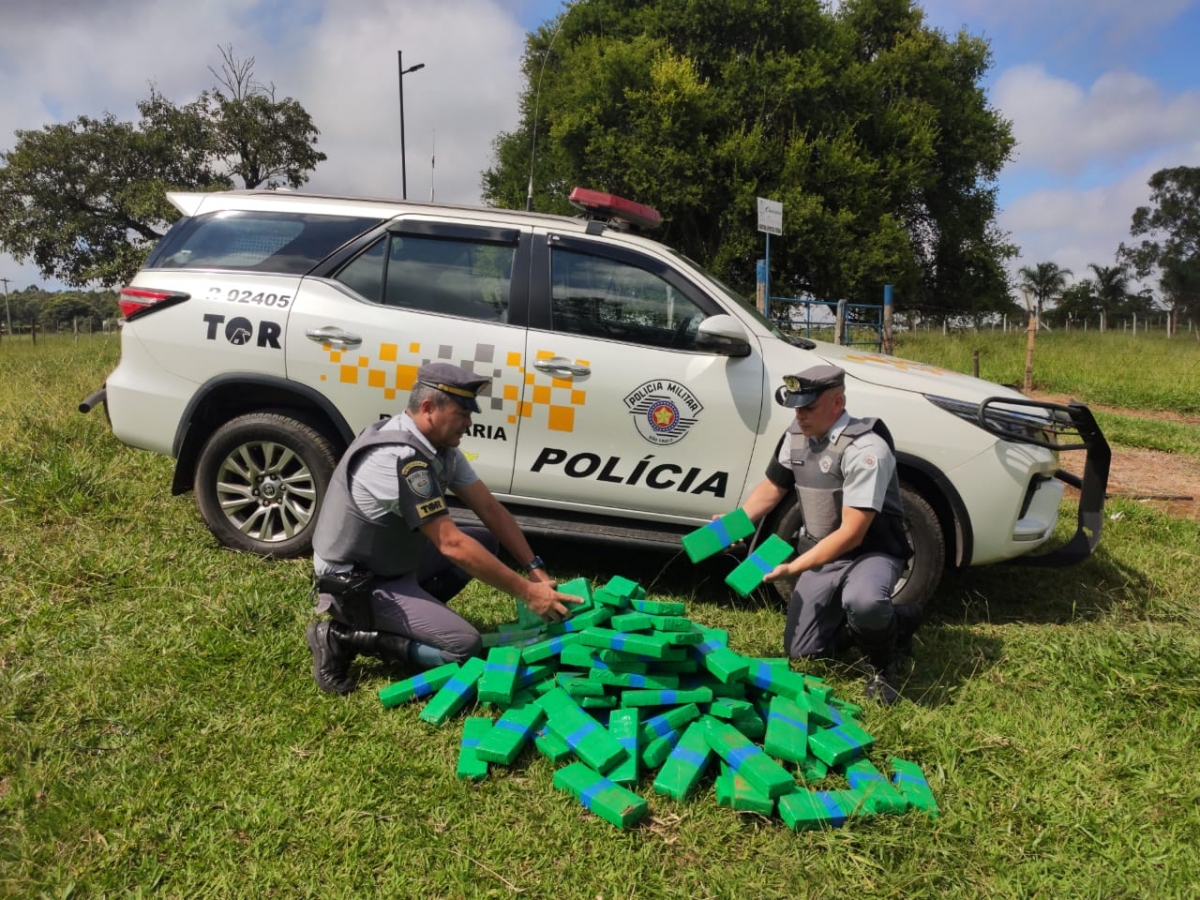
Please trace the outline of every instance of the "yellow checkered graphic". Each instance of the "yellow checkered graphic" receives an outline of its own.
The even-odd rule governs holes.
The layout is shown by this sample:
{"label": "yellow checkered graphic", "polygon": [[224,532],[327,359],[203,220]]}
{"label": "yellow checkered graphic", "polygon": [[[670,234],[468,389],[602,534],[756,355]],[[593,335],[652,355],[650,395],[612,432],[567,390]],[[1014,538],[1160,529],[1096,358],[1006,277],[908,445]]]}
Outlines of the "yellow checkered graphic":
{"label": "yellow checkered graphic", "polygon": [[[515,351],[507,352],[500,366],[490,359],[479,359],[480,349],[491,345],[476,344],[471,358],[457,355],[457,348],[451,346],[449,356],[444,353],[445,345],[432,345],[444,351],[439,358],[455,361],[468,360],[474,362],[476,372],[482,376],[494,371],[490,395],[480,395],[479,400],[482,407],[495,398],[491,408],[506,410],[508,424],[516,424],[520,418],[532,419],[545,410],[547,430],[570,433],[574,431],[576,410],[586,405],[586,391],[575,388],[572,381],[545,375],[535,370],[527,371],[521,353]],[[404,349],[398,343],[380,343],[375,364],[370,356],[338,349],[327,343],[322,345],[336,371],[336,380],[343,384],[362,385],[380,391],[384,400],[395,400],[399,393],[412,391],[420,366],[431,360],[421,356],[421,342],[410,342]],[[552,359],[556,354],[548,350],[537,350],[536,359]],[[579,365],[590,365],[587,360],[574,360]],[[323,373],[319,378],[326,382],[331,376]]]}

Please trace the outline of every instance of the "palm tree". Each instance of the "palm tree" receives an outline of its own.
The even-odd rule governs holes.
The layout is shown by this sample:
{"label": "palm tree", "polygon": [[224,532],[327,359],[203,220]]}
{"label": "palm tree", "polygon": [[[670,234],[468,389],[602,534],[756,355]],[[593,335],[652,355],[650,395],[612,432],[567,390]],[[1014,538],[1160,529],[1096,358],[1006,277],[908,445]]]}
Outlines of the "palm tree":
{"label": "palm tree", "polygon": [[1036,298],[1036,313],[1040,321],[1044,303],[1057,299],[1066,287],[1071,270],[1060,268],[1055,262],[1041,262],[1032,267],[1022,267],[1018,270],[1022,280],[1018,286]]}
{"label": "palm tree", "polygon": [[1130,295],[1128,284],[1129,275],[1125,265],[1109,266],[1100,266],[1091,263],[1089,266],[1095,274],[1095,296],[1100,314],[1100,331],[1105,332],[1107,314],[1120,312],[1128,302]]}

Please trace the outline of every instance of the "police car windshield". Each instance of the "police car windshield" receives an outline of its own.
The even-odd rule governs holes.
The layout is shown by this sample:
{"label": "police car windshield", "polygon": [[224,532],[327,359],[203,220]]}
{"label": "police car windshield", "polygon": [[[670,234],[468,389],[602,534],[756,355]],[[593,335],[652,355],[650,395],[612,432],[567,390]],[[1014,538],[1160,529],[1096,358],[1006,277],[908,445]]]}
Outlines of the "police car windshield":
{"label": "police car windshield", "polygon": [[701,265],[673,248],[666,247],[670,253],[686,263],[693,269],[701,274],[724,294],[736,302],[753,316],[755,320],[768,329],[774,337],[787,341],[788,337],[777,325],[759,311],[758,307],[722,281]]}

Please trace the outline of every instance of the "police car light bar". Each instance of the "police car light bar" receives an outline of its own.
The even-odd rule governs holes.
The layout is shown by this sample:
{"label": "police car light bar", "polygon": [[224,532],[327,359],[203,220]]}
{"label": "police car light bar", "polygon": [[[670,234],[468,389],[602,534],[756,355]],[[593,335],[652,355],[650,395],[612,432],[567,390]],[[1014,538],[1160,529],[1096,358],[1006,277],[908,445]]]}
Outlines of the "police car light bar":
{"label": "police car light bar", "polygon": [[652,208],[615,195],[576,186],[569,196],[569,202],[590,215],[614,220],[642,228],[657,228],[661,223],[661,217],[658,211]]}

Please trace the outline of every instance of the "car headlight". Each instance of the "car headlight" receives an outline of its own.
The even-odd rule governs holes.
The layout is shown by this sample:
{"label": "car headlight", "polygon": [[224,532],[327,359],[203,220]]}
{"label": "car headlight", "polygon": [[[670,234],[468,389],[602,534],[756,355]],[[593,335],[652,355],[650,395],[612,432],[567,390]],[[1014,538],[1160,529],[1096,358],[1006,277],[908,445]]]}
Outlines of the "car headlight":
{"label": "car headlight", "polygon": [[934,405],[1004,440],[1032,444],[1055,450],[1072,449],[1078,447],[1079,432],[1071,416],[1064,410],[1053,405],[1021,399],[996,397],[977,403],[926,393],[925,398]]}

